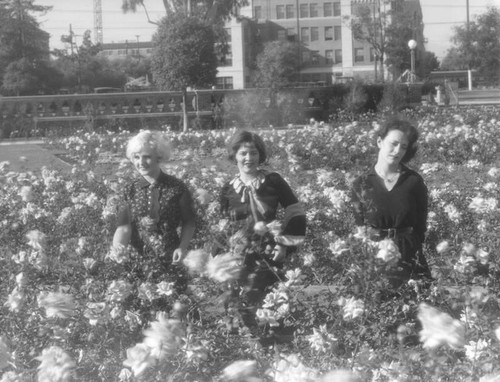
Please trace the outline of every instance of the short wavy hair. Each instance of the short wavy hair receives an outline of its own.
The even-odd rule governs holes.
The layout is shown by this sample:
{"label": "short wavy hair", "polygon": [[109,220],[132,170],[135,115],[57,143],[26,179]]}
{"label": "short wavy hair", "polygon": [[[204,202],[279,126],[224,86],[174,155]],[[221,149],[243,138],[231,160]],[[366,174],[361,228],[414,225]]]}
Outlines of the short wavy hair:
{"label": "short wavy hair", "polygon": [[418,150],[418,146],[417,142],[419,137],[418,129],[409,121],[404,119],[398,118],[390,118],[384,123],[378,132],[377,136],[383,140],[391,130],[398,130],[402,132],[407,136],[408,140],[408,146],[404,156],[402,157],[401,162],[406,163],[410,161],[416,154]]}
{"label": "short wavy hair", "polygon": [[171,153],[171,144],[169,139],[164,133],[157,131],[143,130],[133,137],[128,141],[126,151],[126,155],[129,160],[132,160],[134,154],[138,152],[144,148],[151,148],[156,155],[157,155],[161,162],[167,161],[170,157]]}
{"label": "short wavy hair", "polygon": [[253,143],[259,153],[259,164],[263,163],[267,160],[268,156],[266,148],[263,140],[258,134],[244,130],[236,132],[231,138],[228,145],[228,159],[235,162],[236,154],[241,147],[246,143]]}

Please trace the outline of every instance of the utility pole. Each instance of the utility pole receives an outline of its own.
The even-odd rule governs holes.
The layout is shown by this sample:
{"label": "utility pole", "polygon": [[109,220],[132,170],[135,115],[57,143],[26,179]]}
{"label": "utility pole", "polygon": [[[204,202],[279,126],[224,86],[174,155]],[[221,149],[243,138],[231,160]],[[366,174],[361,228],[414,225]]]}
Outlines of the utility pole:
{"label": "utility pole", "polygon": [[74,34],[72,30],[72,24],[70,24],[69,27],[69,37],[71,53],[72,57],[74,54]]}
{"label": "utility pole", "polygon": [[93,8],[94,18],[94,40],[96,44],[102,44],[103,42],[103,32],[102,11],[102,7],[101,0],[94,0]]}
{"label": "utility pole", "polygon": [[137,54],[138,60],[139,62],[141,57],[140,52],[140,48],[139,39],[140,35],[136,35],[137,43]]}
{"label": "utility pole", "polygon": [[467,58],[468,80],[468,90],[471,91],[472,89],[472,78],[470,60],[470,21],[469,12],[470,14],[469,7],[469,0],[466,0],[466,11],[467,15],[466,28],[466,47],[467,51],[466,54]]}

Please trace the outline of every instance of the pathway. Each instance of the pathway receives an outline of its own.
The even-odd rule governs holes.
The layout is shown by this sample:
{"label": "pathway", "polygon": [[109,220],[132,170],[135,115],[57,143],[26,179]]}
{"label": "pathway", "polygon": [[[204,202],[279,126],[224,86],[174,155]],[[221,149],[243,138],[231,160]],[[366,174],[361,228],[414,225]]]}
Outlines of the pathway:
{"label": "pathway", "polygon": [[51,169],[55,169],[61,171],[67,171],[71,169],[70,165],[59,158],[57,152],[49,151],[43,147],[43,141],[14,141],[10,142],[4,141],[0,141],[0,162],[8,161],[10,164],[9,169],[16,172],[23,171],[27,171],[38,172],[45,166]]}

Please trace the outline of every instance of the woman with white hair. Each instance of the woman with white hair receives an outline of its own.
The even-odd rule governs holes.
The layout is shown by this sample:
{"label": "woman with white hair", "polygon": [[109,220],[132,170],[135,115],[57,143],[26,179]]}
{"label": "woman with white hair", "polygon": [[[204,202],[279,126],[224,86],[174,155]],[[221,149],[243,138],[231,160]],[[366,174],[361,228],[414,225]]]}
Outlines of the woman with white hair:
{"label": "woman with white hair", "polygon": [[[130,139],[127,146],[126,154],[140,176],[126,184],[123,196],[123,204],[118,213],[117,220],[117,227],[113,239],[113,247],[132,245],[148,266],[143,267],[143,276],[149,281],[175,281],[177,290],[185,288],[185,281],[183,276],[184,270],[180,264],[186,253],[195,230],[195,215],[191,193],[182,181],[171,175],[166,174],[160,167],[161,162],[168,160],[171,152],[170,142],[162,132],[145,130]],[[180,226],[180,234],[177,233]]]}

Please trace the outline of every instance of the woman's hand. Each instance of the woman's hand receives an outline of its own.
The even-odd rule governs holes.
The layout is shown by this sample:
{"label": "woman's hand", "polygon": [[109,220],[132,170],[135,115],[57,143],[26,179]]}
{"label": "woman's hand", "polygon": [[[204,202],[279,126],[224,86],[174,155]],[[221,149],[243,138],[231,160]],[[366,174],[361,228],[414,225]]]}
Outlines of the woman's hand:
{"label": "woman's hand", "polygon": [[276,244],[273,250],[272,255],[273,253],[273,259],[271,259],[275,262],[283,262],[286,256],[286,247],[279,244]]}
{"label": "woman's hand", "polygon": [[117,227],[113,237],[113,242],[112,246],[115,247],[119,247],[121,246],[126,247],[130,242],[132,229],[130,224],[125,224]]}
{"label": "woman's hand", "polygon": [[178,263],[182,261],[186,255],[187,254],[187,250],[183,248],[178,248],[174,250],[172,260],[173,263]]}

